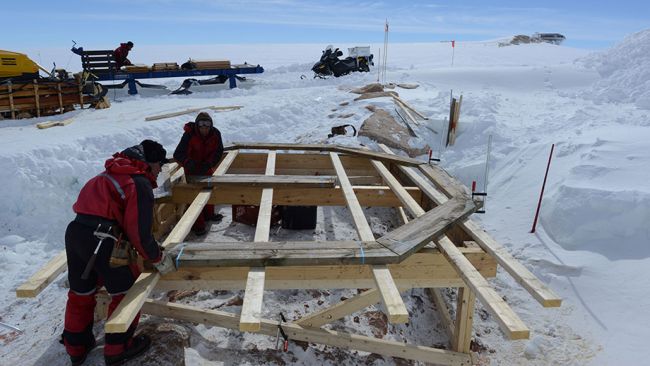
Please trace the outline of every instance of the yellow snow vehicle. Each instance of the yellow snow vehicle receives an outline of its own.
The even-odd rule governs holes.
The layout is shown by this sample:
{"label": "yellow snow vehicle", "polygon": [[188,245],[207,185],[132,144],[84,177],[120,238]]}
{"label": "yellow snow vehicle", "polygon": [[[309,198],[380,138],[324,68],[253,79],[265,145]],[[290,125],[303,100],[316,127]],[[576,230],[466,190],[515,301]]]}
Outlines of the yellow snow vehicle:
{"label": "yellow snow vehicle", "polygon": [[21,53],[13,52],[4,50],[0,50],[0,80],[10,79],[15,80],[30,80],[39,78],[39,66],[26,55]]}

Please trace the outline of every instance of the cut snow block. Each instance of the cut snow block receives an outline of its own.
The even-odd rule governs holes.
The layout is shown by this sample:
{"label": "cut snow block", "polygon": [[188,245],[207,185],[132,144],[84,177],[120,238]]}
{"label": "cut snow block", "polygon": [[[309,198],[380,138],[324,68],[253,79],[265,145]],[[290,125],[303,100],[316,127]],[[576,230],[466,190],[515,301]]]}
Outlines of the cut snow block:
{"label": "cut snow block", "polygon": [[394,148],[399,149],[405,152],[411,157],[422,155],[428,153],[429,148],[428,144],[420,148],[412,146],[417,146],[417,139],[413,140],[407,128],[398,123],[389,112],[378,108],[373,114],[364,121],[358,133],[359,136],[365,136],[378,142]]}

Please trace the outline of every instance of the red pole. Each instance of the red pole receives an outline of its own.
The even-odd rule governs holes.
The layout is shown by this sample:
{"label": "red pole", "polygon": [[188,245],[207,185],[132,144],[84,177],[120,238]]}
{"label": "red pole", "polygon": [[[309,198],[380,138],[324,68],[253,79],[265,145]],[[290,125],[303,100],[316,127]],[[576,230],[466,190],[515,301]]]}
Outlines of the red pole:
{"label": "red pole", "polygon": [[535,233],[537,220],[538,220],[539,211],[540,209],[544,191],[551,162],[553,152],[554,148],[554,144],[552,144],[552,147],[550,153],[546,170],[542,186],[538,203],[534,220],[532,228],[530,232],[531,233]]}

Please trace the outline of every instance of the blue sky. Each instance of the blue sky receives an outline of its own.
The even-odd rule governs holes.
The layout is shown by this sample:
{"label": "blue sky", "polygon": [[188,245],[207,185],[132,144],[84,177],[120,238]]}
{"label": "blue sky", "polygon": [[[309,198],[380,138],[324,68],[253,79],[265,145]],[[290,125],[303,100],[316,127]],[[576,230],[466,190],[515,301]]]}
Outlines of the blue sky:
{"label": "blue sky", "polygon": [[569,0],[519,1],[474,1],[470,0],[440,1],[403,0],[399,1],[349,1],[247,0],[243,1],[201,0],[117,0],[55,1],[4,1],[1,7],[3,28],[0,44],[1,49],[15,49],[39,47],[69,47],[73,39],[88,49],[110,47],[131,39],[136,45],[248,43],[321,43],[326,44],[344,42],[383,43],[383,20],[389,20],[391,42],[434,42],[443,40],[472,41],[488,40],[516,34],[531,34],[535,32],[559,32],[567,37],[566,46],[595,49],[608,47],[619,41],[626,35],[650,27],[650,1],[573,1]]}

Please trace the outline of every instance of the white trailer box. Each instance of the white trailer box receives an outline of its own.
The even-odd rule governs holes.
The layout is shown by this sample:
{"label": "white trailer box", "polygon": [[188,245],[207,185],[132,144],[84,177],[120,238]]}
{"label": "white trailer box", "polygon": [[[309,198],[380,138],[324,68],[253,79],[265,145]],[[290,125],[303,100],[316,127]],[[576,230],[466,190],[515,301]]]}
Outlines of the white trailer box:
{"label": "white trailer box", "polygon": [[366,46],[364,47],[358,47],[348,48],[348,52],[350,57],[368,57],[371,55],[370,50],[370,46]]}

